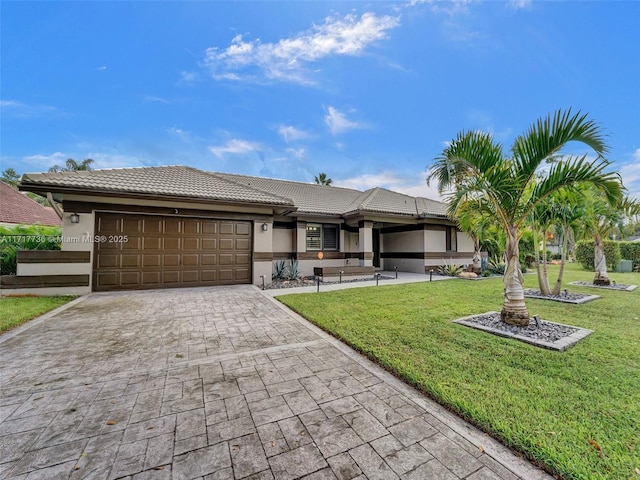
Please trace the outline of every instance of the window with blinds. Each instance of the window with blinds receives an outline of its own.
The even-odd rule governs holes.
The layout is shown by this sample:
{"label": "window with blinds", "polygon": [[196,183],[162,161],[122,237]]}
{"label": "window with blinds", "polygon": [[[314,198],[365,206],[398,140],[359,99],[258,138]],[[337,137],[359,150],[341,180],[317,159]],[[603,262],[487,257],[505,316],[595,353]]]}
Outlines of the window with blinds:
{"label": "window with blinds", "polygon": [[323,250],[328,251],[339,251],[339,225],[307,224],[306,231],[306,247],[307,251],[319,251]]}

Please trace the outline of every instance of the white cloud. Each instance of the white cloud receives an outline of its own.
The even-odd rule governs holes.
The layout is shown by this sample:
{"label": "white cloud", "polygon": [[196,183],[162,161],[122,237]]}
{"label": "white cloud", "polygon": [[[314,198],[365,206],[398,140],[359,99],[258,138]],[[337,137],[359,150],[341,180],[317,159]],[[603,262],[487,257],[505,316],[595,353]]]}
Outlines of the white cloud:
{"label": "white cloud", "polygon": [[41,170],[43,169],[47,169],[52,166],[58,164],[64,164],[68,158],[71,158],[67,154],[60,152],[55,152],[54,154],[48,155],[37,154],[23,157],[23,161],[28,164],[32,166]]}
{"label": "white cloud", "polygon": [[636,198],[640,201],[640,148],[637,148],[631,156],[631,161],[620,168],[619,172],[622,178],[624,186],[627,188],[629,196]]}
{"label": "white cloud", "polygon": [[426,185],[426,172],[421,172],[414,174],[400,175],[390,171],[385,171],[375,174],[365,174],[354,177],[338,180],[334,180],[333,184],[336,186],[361,190],[366,190],[371,188],[380,187],[413,196],[429,198],[435,200],[442,200],[436,187]]}
{"label": "white cloud", "polygon": [[180,74],[179,84],[187,84],[187,85],[191,84],[195,82],[197,78],[197,76],[195,73],[187,71],[181,71]]}
{"label": "white cloud", "polygon": [[36,104],[26,104],[22,102],[11,100],[0,100],[0,110],[3,116],[4,115],[22,118],[36,117],[58,113],[58,110],[54,107],[46,105]]}
{"label": "white cloud", "polygon": [[144,97],[144,101],[150,103],[170,104],[171,102],[168,100],[164,98],[156,96],[148,95]]}
{"label": "white cloud", "polygon": [[282,137],[286,143],[288,143],[307,138],[310,136],[309,133],[291,126],[284,125],[280,125],[278,128],[278,132]]}
{"label": "white cloud", "polygon": [[332,134],[337,135],[353,129],[359,129],[364,128],[364,124],[354,121],[348,119],[345,114],[333,107],[329,106],[327,109],[327,113],[325,116],[325,122]]}
{"label": "white cloud", "polygon": [[208,147],[210,151],[219,158],[223,158],[227,154],[242,154],[252,152],[257,152],[262,150],[261,146],[257,143],[247,141],[240,139],[230,139],[225,145]]}
{"label": "white cloud", "polygon": [[251,41],[244,40],[242,35],[236,35],[232,40],[230,46],[223,50],[213,47],[206,49],[204,63],[210,70],[215,79],[234,80],[258,80],[262,78],[306,84],[314,83],[307,75],[305,66],[331,56],[354,56],[361,55],[369,45],[387,37],[387,31],[399,26],[399,17],[381,16],[368,12],[359,17],[351,14],[342,17],[327,17],[322,24],[314,26],[309,30],[292,37],[282,39],[275,43],[262,43],[259,39]]}
{"label": "white cloud", "polygon": [[507,2],[507,6],[513,10],[528,9],[530,8],[532,4],[532,0],[508,0]]}
{"label": "white cloud", "polygon": [[96,70],[101,71],[107,70],[108,67],[103,65],[104,66],[100,66],[96,68]]}
{"label": "white cloud", "polygon": [[188,142],[190,141],[190,137],[189,132],[186,131],[180,128],[173,126],[175,127],[172,127],[167,130],[169,134],[178,138],[182,141],[184,142]]}
{"label": "white cloud", "polygon": [[297,149],[289,148],[285,151],[295,158],[299,160],[303,160],[305,157],[306,153],[304,148]]}

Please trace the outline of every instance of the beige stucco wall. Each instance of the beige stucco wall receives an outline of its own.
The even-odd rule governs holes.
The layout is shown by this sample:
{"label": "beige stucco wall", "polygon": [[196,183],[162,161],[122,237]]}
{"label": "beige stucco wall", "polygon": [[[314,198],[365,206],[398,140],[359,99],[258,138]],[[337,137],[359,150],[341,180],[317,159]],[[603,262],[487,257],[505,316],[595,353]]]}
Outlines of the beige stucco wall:
{"label": "beige stucco wall", "polygon": [[424,242],[423,246],[424,252],[446,252],[446,231],[424,230]]}
{"label": "beige stucco wall", "polygon": [[421,229],[420,231],[414,231],[390,233],[383,234],[381,240],[381,248],[383,252],[423,252],[424,238],[424,233]]}
{"label": "beige stucco wall", "polygon": [[286,229],[275,228],[273,231],[273,252],[293,252],[293,245],[294,229]]}
{"label": "beige stucco wall", "polygon": [[468,234],[461,232],[457,232],[457,248],[458,252],[474,252],[474,242]]}

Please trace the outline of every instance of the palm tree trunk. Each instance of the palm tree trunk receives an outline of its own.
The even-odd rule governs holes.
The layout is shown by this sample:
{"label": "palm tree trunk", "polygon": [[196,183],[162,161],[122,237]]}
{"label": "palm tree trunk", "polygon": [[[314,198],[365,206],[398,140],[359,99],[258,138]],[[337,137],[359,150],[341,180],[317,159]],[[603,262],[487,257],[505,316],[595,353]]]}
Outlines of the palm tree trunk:
{"label": "palm tree trunk", "polygon": [[481,273],[482,269],[480,250],[480,243],[478,238],[474,236],[474,254],[472,258],[472,269],[474,273],[479,274]]}
{"label": "palm tree trunk", "polygon": [[504,299],[501,314],[501,320],[506,324],[524,327],[529,325],[529,314],[524,301],[523,279],[519,261],[519,250],[517,230],[516,226],[510,226],[507,232],[507,242],[506,249],[507,263],[503,280],[504,282]]}
{"label": "palm tree trunk", "polygon": [[594,240],[594,254],[595,276],[593,283],[596,285],[610,285],[610,281],[607,270],[605,254],[604,253],[604,246],[602,237],[598,234],[596,234]]}
{"label": "palm tree trunk", "polygon": [[543,238],[542,242],[543,248],[542,261],[543,269],[543,273],[542,277],[543,283],[541,286],[541,293],[544,295],[551,295],[551,290],[549,285],[548,274],[548,269],[547,246],[547,229],[545,228],[542,233],[543,233]]}
{"label": "palm tree trunk", "polygon": [[563,235],[563,239],[561,249],[561,260],[558,277],[555,285],[552,291],[552,295],[559,295],[561,290],[566,261],[566,256],[568,248],[568,228],[562,226]]}
{"label": "palm tree trunk", "polygon": [[548,284],[548,280],[546,277],[546,267],[544,273],[541,267],[540,256],[538,246],[538,230],[534,225],[533,232],[534,254],[534,259],[540,293],[543,295],[549,295],[550,293]]}

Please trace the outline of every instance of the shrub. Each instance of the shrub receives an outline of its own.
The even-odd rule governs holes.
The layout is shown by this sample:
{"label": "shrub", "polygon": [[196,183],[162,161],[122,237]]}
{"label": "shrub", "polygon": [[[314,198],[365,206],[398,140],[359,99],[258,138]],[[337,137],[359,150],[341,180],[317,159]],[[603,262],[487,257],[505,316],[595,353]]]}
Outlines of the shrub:
{"label": "shrub", "polygon": [[290,280],[296,280],[299,276],[299,264],[297,260],[292,259],[289,268],[288,267],[287,278]]}
{"label": "shrub", "polygon": [[622,259],[631,260],[633,263],[633,271],[640,271],[640,242],[618,242],[620,247],[620,254]]}
{"label": "shrub", "polygon": [[0,226],[0,275],[15,275],[17,272],[17,252],[20,250],[60,250],[61,247],[60,240],[61,231],[60,227],[54,227],[35,225],[19,225],[12,227]]}
{"label": "shrub", "polygon": [[438,267],[438,274],[445,276],[450,276],[454,277],[463,271],[463,265],[458,265],[451,263],[447,263],[446,260],[443,260],[444,264]]}
{"label": "shrub", "polygon": [[[576,259],[585,270],[595,271],[594,258],[594,242],[592,241],[578,241],[576,247]],[[617,266],[621,258],[621,242],[605,240],[603,243],[604,249],[604,253],[606,260],[608,269],[612,269]]]}
{"label": "shrub", "polygon": [[498,262],[494,260],[491,260],[488,265],[487,270],[492,274],[504,275],[504,274],[506,267],[505,263]]}
{"label": "shrub", "polygon": [[281,260],[273,262],[273,268],[272,279],[283,280],[287,275],[287,268],[285,260]]}

